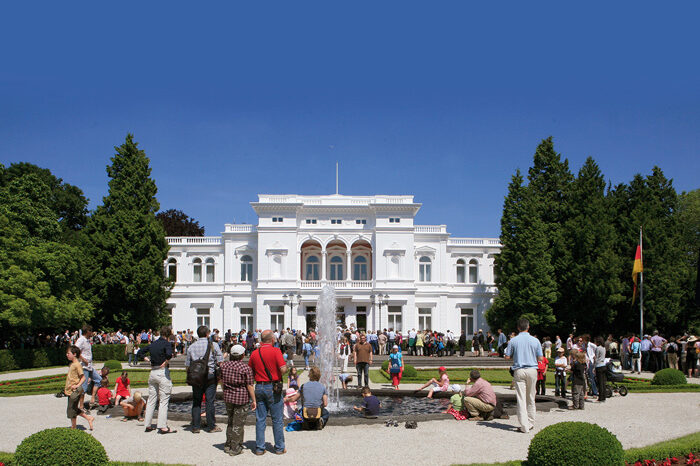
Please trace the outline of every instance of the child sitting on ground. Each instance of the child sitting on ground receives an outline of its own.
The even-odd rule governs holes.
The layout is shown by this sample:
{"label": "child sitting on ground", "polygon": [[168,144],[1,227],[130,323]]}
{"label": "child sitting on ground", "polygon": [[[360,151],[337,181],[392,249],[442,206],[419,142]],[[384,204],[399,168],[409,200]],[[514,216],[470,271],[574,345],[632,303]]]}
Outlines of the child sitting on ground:
{"label": "child sitting on ground", "polygon": [[586,352],[575,352],[574,361],[572,365],[572,395],[573,405],[568,409],[584,409],[585,384],[586,370]]}
{"label": "child sitting on ground", "polygon": [[361,391],[363,398],[362,406],[354,406],[353,408],[361,413],[366,417],[372,418],[378,416],[381,404],[376,396],[372,395],[370,388],[368,386],[364,386]]}
{"label": "child sitting on ground", "polygon": [[130,382],[127,371],[123,371],[120,377],[116,379],[116,384],[114,394],[115,401],[114,404],[118,407],[121,403],[121,399],[126,399],[130,397]]}
{"label": "child sitting on ground", "polygon": [[145,408],[146,404],[142,397],[141,393],[139,391],[135,391],[132,397],[123,400],[120,404],[124,412],[124,417],[121,421],[125,422],[135,417],[138,418],[138,421],[143,422],[143,412]]}
{"label": "child sitting on ground", "polygon": [[284,411],[284,419],[295,419],[295,416],[297,408],[297,401],[287,401],[289,397],[297,393],[297,389],[291,387],[286,390],[285,394]]}
{"label": "child sitting on ground", "polygon": [[343,390],[348,388],[348,384],[352,382],[353,380],[353,376],[349,374],[345,373],[343,373],[339,375],[339,379],[342,385]]}
{"label": "child sitting on ground", "polygon": [[444,411],[444,413],[453,415],[457,420],[466,420],[467,418],[466,412],[464,412],[463,395],[463,388],[460,386],[454,386],[454,384],[452,388],[455,393],[451,397],[448,406],[447,410]]}
{"label": "child sitting on ground", "polygon": [[101,387],[97,390],[98,405],[99,403],[98,412],[103,414],[105,411],[113,406],[112,392],[108,387],[109,383],[107,379],[103,378],[101,382]]}
{"label": "child sitting on ground", "polygon": [[536,389],[535,393],[541,395],[545,395],[545,390],[546,376],[548,365],[548,358],[543,358],[538,362],[537,375]]}

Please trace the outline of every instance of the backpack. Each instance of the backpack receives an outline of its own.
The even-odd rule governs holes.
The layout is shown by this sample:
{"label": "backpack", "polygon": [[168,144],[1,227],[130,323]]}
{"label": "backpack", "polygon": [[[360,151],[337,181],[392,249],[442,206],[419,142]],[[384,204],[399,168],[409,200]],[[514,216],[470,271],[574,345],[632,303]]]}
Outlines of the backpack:
{"label": "backpack", "polygon": [[186,381],[188,385],[193,386],[202,387],[206,386],[209,372],[208,364],[211,348],[211,342],[210,342],[203,358],[193,361],[187,369]]}

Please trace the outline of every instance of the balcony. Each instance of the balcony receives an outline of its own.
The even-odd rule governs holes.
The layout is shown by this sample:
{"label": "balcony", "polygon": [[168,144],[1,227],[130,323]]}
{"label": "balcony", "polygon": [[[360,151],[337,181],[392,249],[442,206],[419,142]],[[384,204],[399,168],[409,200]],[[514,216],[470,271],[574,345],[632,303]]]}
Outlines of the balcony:
{"label": "balcony", "polygon": [[165,237],[169,245],[221,245],[221,237]]}
{"label": "balcony", "polygon": [[330,280],[326,281],[318,280],[302,280],[300,283],[300,288],[307,289],[320,289],[327,284],[332,286],[337,289],[371,289],[373,286],[373,280],[356,280],[348,281],[342,280],[336,281]]}
{"label": "balcony", "polygon": [[484,246],[501,247],[500,240],[497,238],[448,238],[448,246]]}

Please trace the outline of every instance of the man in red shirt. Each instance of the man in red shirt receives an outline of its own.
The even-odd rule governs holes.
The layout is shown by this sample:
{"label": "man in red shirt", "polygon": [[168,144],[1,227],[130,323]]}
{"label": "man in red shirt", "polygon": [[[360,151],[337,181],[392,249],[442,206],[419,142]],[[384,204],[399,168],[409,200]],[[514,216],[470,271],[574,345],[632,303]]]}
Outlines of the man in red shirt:
{"label": "man in red shirt", "polygon": [[283,413],[284,405],[284,396],[282,392],[277,393],[273,392],[273,383],[277,381],[281,382],[283,374],[287,372],[287,365],[279,348],[274,347],[274,335],[271,329],[262,332],[260,348],[252,350],[248,364],[254,373],[256,406],[256,455],[262,455],[265,451],[265,437],[266,419],[269,412],[272,419],[275,453],[280,454],[286,453],[284,438]]}

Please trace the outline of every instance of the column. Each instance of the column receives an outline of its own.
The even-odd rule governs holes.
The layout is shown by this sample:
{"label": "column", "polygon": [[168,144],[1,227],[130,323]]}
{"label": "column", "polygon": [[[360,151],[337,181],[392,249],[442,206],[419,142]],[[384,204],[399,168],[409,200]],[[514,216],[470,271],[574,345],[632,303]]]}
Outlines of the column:
{"label": "column", "polygon": [[321,269],[321,273],[320,277],[322,281],[326,281],[327,277],[327,251],[323,249],[322,254]]}
{"label": "column", "polygon": [[352,262],[351,264],[352,255],[351,251],[347,251],[346,254],[346,280],[351,282],[352,278],[352,273],[351,275],[352,269]]}
{"label": "column", "polygon": [[297,281],[302,280],[304,279],[302,269],[303,271],[303,265],[301,259],[301,251],[297,251],[297,258],[296,271],[295,276],[297,276]]}

